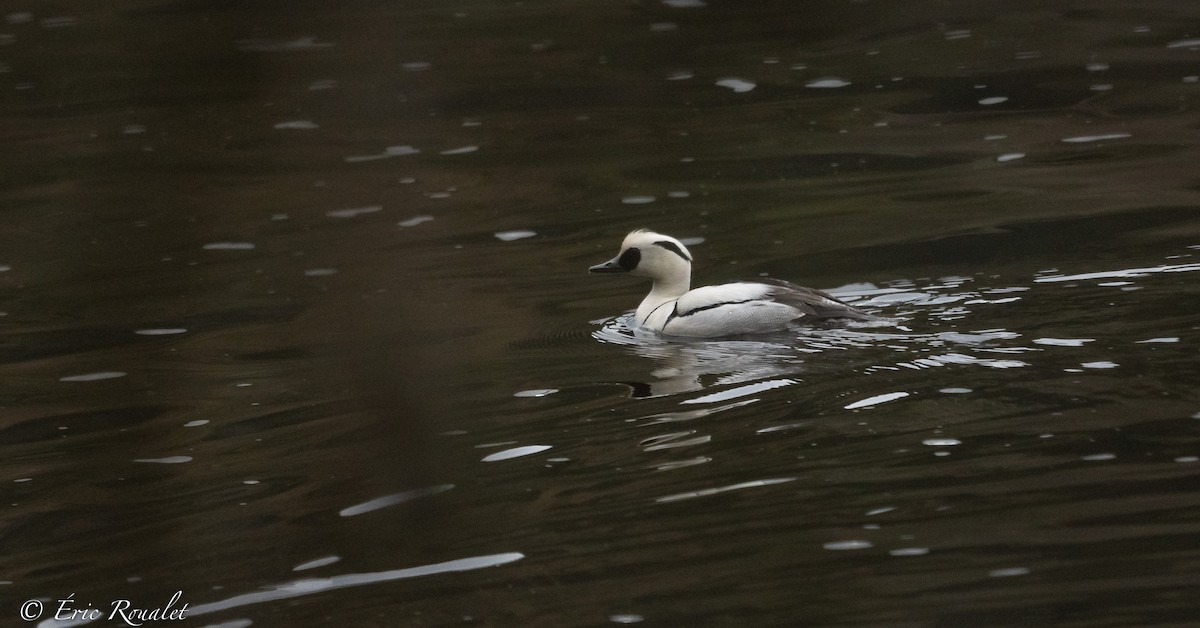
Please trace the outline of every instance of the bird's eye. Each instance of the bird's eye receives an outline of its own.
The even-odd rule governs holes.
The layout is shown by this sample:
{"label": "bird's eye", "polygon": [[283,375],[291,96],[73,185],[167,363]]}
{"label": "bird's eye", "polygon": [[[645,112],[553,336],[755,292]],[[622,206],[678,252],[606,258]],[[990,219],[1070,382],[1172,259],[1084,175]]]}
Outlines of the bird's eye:
{"label": "bird's eye", "polygon": [[618,264],[627,271],[631,271],[635,269],[640,262],[641,253],[638,248],[632,247],[623,251],[618,260]]}

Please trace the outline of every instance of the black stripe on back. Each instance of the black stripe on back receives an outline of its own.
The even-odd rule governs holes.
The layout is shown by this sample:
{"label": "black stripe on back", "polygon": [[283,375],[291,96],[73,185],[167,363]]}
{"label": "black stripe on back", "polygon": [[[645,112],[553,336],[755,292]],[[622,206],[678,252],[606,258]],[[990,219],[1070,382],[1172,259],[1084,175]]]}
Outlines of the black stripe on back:
{"label": "black stripe on back", "polygon": [[698,307],[678,315],[679,318],[690,316],[696,313],[728,305],[744,304],[756,301],[762,301],[762,298],[754,298],[741,301],[721,302]]}
{"label": "black stripe on back", "polygon": [[641,322],[643,324],[647,323],[650,317],[652,317],[656,311],[665,305],[672,304],[673,310],[668,316],[667,323],[676,316],[678,307],[677,298],[676,300],[665,302],[653,308]]}

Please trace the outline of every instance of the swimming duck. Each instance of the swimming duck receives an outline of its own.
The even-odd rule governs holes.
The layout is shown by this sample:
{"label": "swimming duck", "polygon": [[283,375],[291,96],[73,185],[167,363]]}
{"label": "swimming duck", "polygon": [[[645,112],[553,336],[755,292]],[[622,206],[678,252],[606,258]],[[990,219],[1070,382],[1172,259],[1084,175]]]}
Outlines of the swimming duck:
{"label": "swimming duck", "polygon": [[609,261],[589,267],[591,273],[625,273],[653,280],[651,290],[636,309],[635,322],[639,327],[666,335],[696,337],[713,337],[783,330],[793,322],[805,323],[831,319],[874,320],[872,316],[853,307],[824,292],[773,279],[764,279],[754,282],[736,282],[690,289],[692,256],[684,244],[672,237],[642,229],[633,231],[624,239],[619,255]]}

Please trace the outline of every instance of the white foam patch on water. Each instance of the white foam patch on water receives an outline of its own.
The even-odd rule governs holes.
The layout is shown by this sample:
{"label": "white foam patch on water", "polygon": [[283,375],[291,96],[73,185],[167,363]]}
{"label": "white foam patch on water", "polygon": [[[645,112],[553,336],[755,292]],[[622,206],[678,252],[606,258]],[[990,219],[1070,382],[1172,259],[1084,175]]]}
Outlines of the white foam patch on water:
{"label": "white foam patch on water", "polygon": [[191,462],[194,458],[190,456],[181,455],[177,456],[171,456],[159,458],[135,459],[134,462],[156,464],[181,464]]}
{"label": "white foam patch on water", "polygon": [[154,336],[175,335],[187,333],[187,328],[147,328],[133,331],[136,335],[149,336]]}

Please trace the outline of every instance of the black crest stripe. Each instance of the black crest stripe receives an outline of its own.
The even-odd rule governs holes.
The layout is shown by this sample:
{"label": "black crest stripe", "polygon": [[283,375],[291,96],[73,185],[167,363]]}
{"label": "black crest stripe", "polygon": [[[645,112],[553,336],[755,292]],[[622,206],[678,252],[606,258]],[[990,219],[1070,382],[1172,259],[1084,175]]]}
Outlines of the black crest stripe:
{"label": "black crest stripe", "polygon": [[654,244],[672,252],[678,255],[686,261],[692,261],[689,255],[686,254],[683,249],[681,249],[679,245],[671,241],[663,240],[654,242]]}

